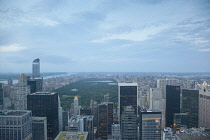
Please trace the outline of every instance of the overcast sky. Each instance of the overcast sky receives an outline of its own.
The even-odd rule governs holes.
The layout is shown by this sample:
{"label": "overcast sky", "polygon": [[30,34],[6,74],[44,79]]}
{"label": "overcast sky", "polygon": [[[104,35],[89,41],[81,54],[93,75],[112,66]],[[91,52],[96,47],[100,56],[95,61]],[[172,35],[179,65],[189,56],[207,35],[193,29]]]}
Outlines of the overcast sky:
{"label": "overcast sky", "polygon": [[0,72],[32,72],[32,61],[37,58],[40,58],[42,72],[54,72],[58,71],[75,72],[210,72],[210,0],[9,0],[0,0]]}

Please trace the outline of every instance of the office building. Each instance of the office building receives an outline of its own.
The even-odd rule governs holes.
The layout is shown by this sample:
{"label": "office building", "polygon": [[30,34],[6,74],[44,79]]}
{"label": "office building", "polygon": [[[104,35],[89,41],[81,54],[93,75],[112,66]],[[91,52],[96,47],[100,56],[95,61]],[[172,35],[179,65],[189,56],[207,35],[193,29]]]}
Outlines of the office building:
{"label": "office building", "polygon": [[157,88],[166,88],[166,85],[178,85],[179,81],[176,79],[157,79]]}
{"label": "office building", "polygon": [[63,131],[66,131],[68,127],[69,113],[68,111],[63,111],[63,116],[62,114],[63,118]]}
{"label": "office building", "polygon": [[120,124],[112,124],[112,139],[116,140],[120,140],[121,136],[120,131]]}
{"label": "office building", "polygon": [[98,106],[98,134],[99,138],[103,139],[107,139],[110,134],[111,136],[111,126],[113,123],[113,103],[111,102],[104,102]]}
{"label": "office building", "polygon": [[39,58],[38,58],[34,60],[32,64],[32,75],[33,79],[40,77],[40,62]]}
{"label": "office building", "polygon": [[43,77],[39,77],[34,79],[36,82],[36,92],[40,92],[43,91]]}
{"label": "office building", "polygon": [[134,108],[132,107],[134,106],[125,106],[122,113],[121,118],[120,124],[121,130],[121,136],[122,140],[137,140],[137,124],[138,126],[137,120],[137,116]]}
{"label": "office building", "polygon": [[33,80],[29,79],[27,81],[27,85],[31,86],[30,87],[30,93],[34,93],[37,92],[36,87],[36,82],[33,78]]}
{"label": "office building", "polygon": [[63,129],[63,110],[61,106],[60,98],[58,95],[58,113],[59,117],[58,115],[59,119],[59,131],[62,131]]}
{"label": "office building", "polygon": [[8,79],[8,85],[11,86],[13,85],[13,80],[12,79]]}
{"label": "office building", "polygon": [[76,95],[74,98],[74,102],[72,103],[70,111],[71,115],[80,115],[80,111],[81,107],[78,103],[78,98]]}
{"label": "office building", "polygon": [[184,113],[188,113],[189,115],[189,128],[195,127],[198,128],[198,124],[199,108],[199,90],[193,90],[183,89],[182,92],[182,103],[181,112]]}
{"label": "office building", "polygon": [[161,111],[141,111],[140,114],[139,133],[140,131],[139,138],[141,140],[160,140],[161,138],[161,121],[162,123],[161,117],[162,119],[161,115]]}
{"label": "office building", "polygon": [[95,101],[91,99],[90,103],[91,113],[94,117],[94,121],[93,119],[94,123],[93,121],[94,127],[97,127],[98,125],[98,105],[97,101]]}
{"label": "office building", "polygon": [[31,86],[27,85],[27,76],[23,73],[22,73],[19,78],[19,82],[17,95],[16,104],[15,103],[16,107],[14,107],[18,110],[27,110],[27,95],[30,94],[30,87]]}
{"label": "office building", "polygon": [[137,83],[118,83],[118,103],[119,107],[118,105],[119,112],[118,116],[119,120],[122,113],[124,108],[124,107],[128,106],[132,106],[133,107],[135,111],[135,115],[139,114],[138,113],[138,109],[137,108],[138,104],[137,99],[138,99],[137,94],[138,88],[137,90],[138,86]]}
{"label": "office building", "polygon": [[57,93],[49,92],[38,92],[30,94],[27,97],[27,109],[32,111],[32,115],[36,117],[47,117],[47,134],[48,140],[52,140],[58,135],[59,131],[59,122],[58,105],[58,95]]}
{"label": "office building", "polygon": [[174,116],[174,121],[173,128],[176,130],[180,130],[182,127],[189,128],[189,115],[186,113],[175,113]]}
{"label": "office building", "polygon": [[80,108],[80,115],[92,115],[91,112],[91,108]]}
{"label": "office building", "polygon": [[80,116],[82,115],[75,115],[73,116],[72,116],[68,122],[68,131],[73,132],[88,132],[87,140],[93,140],[94,138],[94,133],[93,120],[93,116],[91,115],[83,116],[85,115]]}
{"label": "office building", "polygon": [[209,118],[210,114],[210,90],[207,83],[205,81],[202,85],[201,89],[199,91],[199,127],[210,127],[210,116]]}
{"label": "office building", "polygon": [[32,124],[31,111],[7,110],[1,110],[0,113],[0,139],[3,140],[32,140]]}
{"label": "office building", "polygon": [[180,113],[180,95],[181,93],[180,86],[178,86],[166,85],[166,126],[169,127],[173,127],[174,114],[176,113]]}
{"label": "office building", "polygon": [[4,89],[3,88],[4,84],[2,83],[0,83],[0,110],[3,110],[4,106],[3,108],[4,104]]}
{"label": "office building", "polygon": [[166,99],[164,97],[164,89],[162,88],[150,88],[150,91],[148,96],[149,100],[149,110],[160,110],[162,114],[162,128],[166,127],[165,126],[165,115],[166,103]]}
{"label": "office building", "polygon": [[47,118],[45,117],[32,117],[32,128],[33,140],[47,140]]}

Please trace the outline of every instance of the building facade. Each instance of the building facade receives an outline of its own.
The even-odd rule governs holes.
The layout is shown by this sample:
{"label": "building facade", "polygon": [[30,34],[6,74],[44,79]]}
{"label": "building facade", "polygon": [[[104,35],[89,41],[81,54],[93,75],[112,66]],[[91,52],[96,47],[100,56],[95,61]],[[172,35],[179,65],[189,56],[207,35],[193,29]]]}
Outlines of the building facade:
{"label": "building facade", "polygon": [[136,83],[118,83],[118,103],[119,107],[118,105],[119,112],[118,117],[120,121],[120,117],[123,111],[124,107],[128,106],[132,106],[134,108],[136,116],[138,113],[138,108],[137,110],[138,104],[138,100],[137,102],[138,97],[137,93],[138,89],[138,84]]}
{"label": "building facade", "polygon": [[32,140],[32,124],[31,111],[27,111],[11,110],[1,110],[0,113],[0,139],[3,140]]}
{"label": "building facade", "polygon": [[199,90],[199,127],[210,127],[210,116],[209,118],[210,114],[210,90],[207,83],[205,81],[202,86],[201,90]]}
{"label": "building facade", "polygon": [[193,90],[183,89],[182,92],[182,103],[181,112],[184,113],[188,113],[189,117],[189,128],[195,127],[198,128],[198,124],[199,110],[199,91],[197,90]]}
{"label": "building facade", "polygon": [[59,122],[58,105],[58,95],[57,93],[49,92],[38,92],[30,94],[27,97],[27,109],[32,111],[32,115],[36,117],[47,117],[47,132],[48,140],[52,140],[56,137],[59,132]]}
{"label": "building facade", "polygon": [[124,106],[123,114],[122,112],[120,124],[121,130],[121,136],[122,140],[137,140],[137,129],[138,125],[137,120],[137,116],[135,112],[135,109],[131,106],[126,106],[125,108]]}
{"label": "building facade", "polygon": [[36,78],[40,77],[40,59],[38,58],[34,60],[32,64],[32,75],[33,79]]}
{"label": "building facade", "polygon": [[105,102],[101,104],[98,107],[98,137],[102,139],[107,139],[110,134],[111,136],[111,125],[112,125],[114,120],[113,119],[113,107],[114,107],[112,102]]}
{"label": "building facade", "polygon": [[162,118],[161,115],[161,111],[141,111],[140,114],[139,133],[140,131],[139,138],[141,140],[160,140],[161,138],[161,121],[162,123],[161,118]]}
{"label": "building facade", "polygon": [[33,140],[47,140],[47,118],[45,117],[32,117],[32,128]]}
{"label": "building facade", "polygon": [[166,126],[169,127],[173,127],[174,114],[176,113],[180,113],[180,97],[181,93],[180,86],[178,86],[166,85]]}

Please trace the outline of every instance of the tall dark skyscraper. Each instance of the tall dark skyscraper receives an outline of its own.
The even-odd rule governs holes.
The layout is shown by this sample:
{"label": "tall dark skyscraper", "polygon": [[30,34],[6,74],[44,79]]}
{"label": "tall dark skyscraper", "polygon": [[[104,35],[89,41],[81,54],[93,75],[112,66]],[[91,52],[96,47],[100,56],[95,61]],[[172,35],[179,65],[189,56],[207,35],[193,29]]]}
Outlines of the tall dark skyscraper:
{"label": "tall dark skyscraper", "polygon": [[180,92],[181,94],[180,86],[178,86],[166,85],[166,126],[169,127],[173,127],[174,114],[176,113],[180,113]]}
{"label": "tall dark skyscraper", "polygon": [[58,109],[58,95],[57,93],[43,92],[38,92],[30,94],[27,97],[27,109],[32,111],[32,115],[38,117],[47,117],[47,134],[48,140],[52,140],[58,135],[59,131],[59,126]]}
{"label": "tall dark skyscraper", "polygon": [[98,106],[98,136],[102,139],[108,139],[108,135],[111,135],[111,126],[113,123],[113,103],[109,102],[104,103],[106,102],[103,103]]}
{"label": "tall dark skyscraper", "polygon": [[4,109],[3,108],[3,105],[4,101],[3,103],[4,97],[4,92],[3,87],[3,83],[0,83],[0,110]]}
{"label": "tall dark skyscraper", "polygon": [[119,120],[120,118],[120,117],[123,111],[124,107],[128,106],[132,106],[134,108],[136,116],[138,114],[137,103],[138,103],[137,100],[138,99],[137,94],[137,90],[138,92],[137,87],[138,87],[137,83],[119,83],[118,86],[118,101],[119,107],[118,105],[119,111]]}
{"label": "tall dark skyscraper", "polygon": [[32,75],[33,79],[36,78],[40,77],[40,62],[39,58],[38,58],[34,60],[32,66]]}
{"label": "tall dark skyscraper", "polygon": [[198,121],[199,112],[198,114],[199,108],[199,90],[193,90],[183,89],[182,92],[182,105],[181,112],[184,113],[188,113],[189,117],[189,128],[194,127],[198,128],[198,123],[199,119]]}

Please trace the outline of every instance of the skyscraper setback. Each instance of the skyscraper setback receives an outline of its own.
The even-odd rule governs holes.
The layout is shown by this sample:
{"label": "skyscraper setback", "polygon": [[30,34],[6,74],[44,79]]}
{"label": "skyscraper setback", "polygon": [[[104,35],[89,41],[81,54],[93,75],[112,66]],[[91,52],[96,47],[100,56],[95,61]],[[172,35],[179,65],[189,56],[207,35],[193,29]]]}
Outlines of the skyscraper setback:
{"label": "skyscraper setback", "polygon": [[32,66],[32,75],[33,79],[40,77],[40,62],[39,58],[38,58],[34,60]]}

